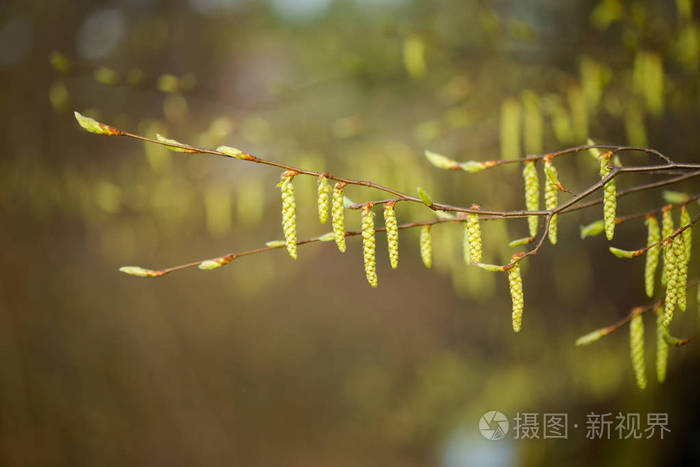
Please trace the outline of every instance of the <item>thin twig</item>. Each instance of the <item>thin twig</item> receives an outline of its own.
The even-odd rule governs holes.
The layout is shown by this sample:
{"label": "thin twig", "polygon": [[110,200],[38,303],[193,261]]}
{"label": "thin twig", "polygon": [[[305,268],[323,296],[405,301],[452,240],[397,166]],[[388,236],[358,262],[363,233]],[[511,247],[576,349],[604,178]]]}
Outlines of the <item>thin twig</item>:
{"label": "thin twig", "polygon": [[[539,239],[533,249],[515,256],[511,263],[502,266],[503,270],[508,270],[528,256],[537,254],[548,235],[553,216],[577,210],[600,203],[601,200],[577,204],[621,174],[638,173],[672,173],[689,170],[693,172],[671,179],[628,189],[615,196],[621,196],[637,191],[663,186],[690,178],[700,174],[700,164],[675,162],[655,149],[630,146],[598,145],[583,145],[548,154],[527,156],[523,158],[499,161],[490,161],[485,163],[489,167],[505,164],[553,158],[567,154],[575,154],[585,150],[596,149],[605,149],[612,153],[636,151],[656,156],[666,163],[659,165],[636,166],[630,167],[610,167],[610,171],[606,176],[565,202],[550,210],[529,211],[525,210],[504,211],[481,209],[473,203],[469,208],[428,201],[370,181],[358,180],[341,177],[327,173],[301,169],[285,164],[267,160],[239,151],[234,155],[217,150],[206,149],[169,140],[154,139],[131,133],[112,127],[107,127],[112,134],[161,145],[171,149],[177,148],[187,153],[209,154],[221,157],[234,158],[283,169],[292,173],[318,177],[322,176],[345,184],[373,188],[395,196],[391,199],[367,202],[350,206],[354,208],[401,202],[422,203],[434,211],[442,211],[478,214],[483,218],[520,218],[532,216],[544,216],[544,226],[538,231]],[[405,224],[398,228],[408,228],[445,222],[461,222],[459,218],[449,218]],[[229,262],[238,257],[263,252],[280,246],[260,248],[218,258]],[[197,262],[158,271],[159,275],[201,264]],[[298,242],[302,244],[320,241],[320,236]],[[358,235],[360,232],[347,232],[346,236]]]}

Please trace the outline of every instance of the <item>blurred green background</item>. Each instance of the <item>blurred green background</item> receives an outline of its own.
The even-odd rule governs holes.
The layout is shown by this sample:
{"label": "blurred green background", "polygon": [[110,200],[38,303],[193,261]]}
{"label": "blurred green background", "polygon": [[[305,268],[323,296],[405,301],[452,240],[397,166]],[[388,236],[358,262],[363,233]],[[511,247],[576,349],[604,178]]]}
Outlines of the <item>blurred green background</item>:
{"label": "blurred green background", "polygon": [[[659,386],[653,379],[654,319],[646,317],[649,387],[643,392],[636,388],[629,360],[627,327],[585,349],[574,347],[575,337],[624,317],[631,307],[645,303],[641,260],[622,261],[609,254],[603,237],[579,240],[579,226],[601,218],[598,207],[560,217],[560,241],[523,265],[525,308],[523,332],[514,336],[510,324],[510,300],[505,277],[463,265],[459,225],[434,227],[434,267],[427,271],[419,261],[417,232],[401,231],[399,269],[389,269],[384,234],[377,234],[379,289],[370,289],[363,274],[360,239],[350,239],[346,255],[329,243],[302,246],[295,262],[282,250],[240,259],[212,273],[192,269],[149,281],[120,274],[117,267],[130,264],[159,268],[254,248],[281,237],[278,170],[238,161],[180,154],[129,140],[92,136],[79,129],[71,114],[74,109],[126,130],[211,147],[224,143],[268,159],[384,184],[412,194],[420,184],[437,200],[494,209],[520,209],[523,205],[520,171],[501,167],[473,175],[435,170],[421,155],[428,148],[458,160],[484,160],[557,150],[587,141],[652,146],[680,161],[698,160],[700,109],[700,5],[693,1],[369,0],[133,0],[109,1],[5,2],[0,9],[0,245],[0,464],[10,466],[427,465],[689,465],[700,462],[700,367],[696,342],[671,352],[668,382]],[[563,412],[569,415],[569,440],[483,440],[476,427],[480,415],[498,409],[512,418],[519,412]],[[586,440],[585,415],[591,412],[666,412],[672,429],[663,440]],[[485,262],[504,263],[512,253],[507,240],[527,235],[525,220],[484,222]],[[315,218],[315,179],[296,178],[300,239],[329,231]],[[558,164],[563,185],[580,190],[597,179],[597,162],[583,153]],[[642,220],[619,225],[614,245],[636,249],[646,242]],[[663,204],[659,191],[623,198],[619,214],[637,213]],[[673,333],[684,337],[698,332],[698,305],[693,297],[687,313],[674,322]],[[399,222],[431,218],[428,209],[399,205]],[[382,198],[380,193],[350,187],[345,193],[356,202]],[[655,179],[641,176],[621,179],[621,188]],[[647,156],[624,155],[624,164],[647,164]],[[359,213],[351,212],[346,225],[358,229]],[[697,181],[677,188],[697,192]]]}

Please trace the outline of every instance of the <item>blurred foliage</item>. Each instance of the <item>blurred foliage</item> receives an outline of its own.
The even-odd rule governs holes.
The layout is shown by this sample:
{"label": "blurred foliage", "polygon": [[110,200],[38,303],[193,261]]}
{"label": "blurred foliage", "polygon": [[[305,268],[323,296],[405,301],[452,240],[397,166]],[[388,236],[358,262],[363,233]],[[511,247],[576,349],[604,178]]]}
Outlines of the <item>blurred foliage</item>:
{"label": "blurred foliage", "polygon": [[[525,320],[520,336],[511,334],[508,286],[503,276],[463,265],[461,226],[441,225],[433,229],[433,270],[423,269],[418,252],[418,231],[400,233],[401,267],[390,271],[384,239],[378,236],[378,290],[366,286],[357,238],[341,256],[328,244],[303,246],[295,263],[280,252],[240,259],[216,272],[188,271],[153,280],[137,280],[116,273],[121,264],[165,266],[257,247],[281,237],[276,170],[240,162],[170,152],[158,146],[94,137],[78,130],[71,113],[74,109],[118,127],[209,147],[227,143],[270,159],[372,181],[412,193],[419,184],[437,201],[507,210],[523,207],[519,171],[499,168],[472,175],[434,170],[421,155],[427,148],[461,161],[516,157],[585,143],[587,136],[600,143],[650,145],[680,161],[695,160],[700,138],[700,34],[697,2],[592,1],[244,0],[121,1],[10,3],[0,15],[0,50],[3,156],[0,160],[0,237],[3,241],[0,313],[0,462],[4,465],[277,465],[448,465],[454,442],[475,453],[484,448],[475,426],[485,411],[569,412],[569,421],[583,426],[586,412],[670,412],[671,440],[626,443],[588,441],[580,430],[558,445],[543,441],[488,444],[490,456],[505,455],[514,465],[674,465],[698,462],[697,344],[672,350],[668,382],[640,393],[634,385],[624,331],[586,348],[574,348],[575,337],[614,321],[644,301],[641,262],[615,260],[600,237],[579,240],[579,227],[601,218],[597,209],[560,217],[559,244],[523,264]],[[514,251],[506,243],[526,234],[525,220],[484,223],[485,263],[504,263]],[[329,230],[315,219],[315,179],[300,177],[296,182],[300,239]],[[581,188],[596,179],[597,165],[590,157],[578,157],[557,166],[563,185]],[[621,215],[661,205],[657,192],[624,198]],[[621,245],[643,245],[642,220],[621,225],[615,240]],[[426,218],[426,209],[400,205],[399,223]],[[690,312],[679,318],[679,330],[696,333],[698,315]],[[383,196],[352,187],[345,193],[357,202]],[[350,212],[345,225],[359,227],[359,212]],[[648,180],[640,175],[621,182],[622,187]],[[698,254],[689,269],[697,272]]]}

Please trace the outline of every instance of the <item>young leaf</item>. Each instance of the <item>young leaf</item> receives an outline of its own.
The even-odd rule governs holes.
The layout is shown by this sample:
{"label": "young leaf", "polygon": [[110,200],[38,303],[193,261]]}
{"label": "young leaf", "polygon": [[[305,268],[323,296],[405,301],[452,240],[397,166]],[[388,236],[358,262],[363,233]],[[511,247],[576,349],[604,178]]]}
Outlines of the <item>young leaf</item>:
{"label": "young leaf", "polygon": [[460,164],[456,161],[450,159],[440,154],[427,150],[424,151],[425,156],[430,163],[436,167],[441,169],[452,170],[460,170]]}
{"label": "young leaf", "polygon": [[111,136],[118,136],[124,134],[121,130],[102,123],[95,120],[89,117],[83,115],[76,111],[74,111],[74,115],[77,121],[82,128],[89,132],[102,135]]}
{"label": "young leaf", "polygon": [[190,153],[194,153],[195,151],[194,149],[187,147],[180,147],[183,146],[187,146],[173,139],[167,138],[157,133],[156,138],[160,143],[165,143],[165,147],[173,151],[177,152]]}
{"label": "young leaf", "polygon": [[463,170],[467,172],[472,173],[478,172],[490,167],[496,165],[496,161],[486,161],[482,162],[472,161],[467,161],[460,164],[459,163],[459,167]]}
{"label": "young leaf", "polygon": [[663,198],[666,203],[673,204],[680,204],[684,203],[688,201],[689,197],[686,193],[676,191],[664,190],[662,194]]}
{"label": "young leaf", "polygon": [[119,268],[119,271],[123,273],[140,277],[157,277],[165,274],[160,271],[150,270],[152,269],[147,269],[137,266],[124,266]]}
{"label": "young leaf", "polygon": [[596,341],[610,333],[610,328],[606,327],[607,328],[600,328],[578,338],[575,343],[576,346],[584,346]]}
{"label": "young leaf", "polygon": [[216,151],[226,155],[232,157],[243,160],[255,160],[255,157],[249,154],[247,154],[240,150],[239,149],[227,146],[219,146]]}
{"label": "young leaf", "polygon": [[624,250],[614,247],[609,247],[609,251],[614,255],[619,258],[627,258],[625,259],[633,258],[644,253],[640,250],[634,250],[632,251],[628,250]]}
{"label": "young leaf", "polygon": [[278,248],[286,245],[286,242],[282,240],[273,240],[271,241],[265,242],[266,246],[271,247]]}
{"label": "young leaf", "polygon": [[537,237],[521,237],[523,238],[516,239],[509,242],[508,245],[510,247],[515,247],[525,245],[532,243],[535,239]]}
{"label": "young leaf", "polygon": [[202,261],[198,266],[199,269],[204,270],[211,270],[216,269],[231,262],[236,257],[232,255],[228,255],[215,259]]}
{"label": "young leaf", "polygon": [[419,196],[421,200],[426,206],[430,207],[434,204],[431,198],[428,194],[423,188],[419,187],[417,188]]}
{"label": "young leaf", "polygon": [[505,271],[505,268],[502,266],[484,263],[472,263],[479,267],[488,271],[495,272],[500,272]]}
{"label": "young leaf", "polygon": [[580,226],[580,235],[581,239],[588,237],[599,235],[603,232],[605,228],[605,224],[603,220],[599,220],[585,226]]}

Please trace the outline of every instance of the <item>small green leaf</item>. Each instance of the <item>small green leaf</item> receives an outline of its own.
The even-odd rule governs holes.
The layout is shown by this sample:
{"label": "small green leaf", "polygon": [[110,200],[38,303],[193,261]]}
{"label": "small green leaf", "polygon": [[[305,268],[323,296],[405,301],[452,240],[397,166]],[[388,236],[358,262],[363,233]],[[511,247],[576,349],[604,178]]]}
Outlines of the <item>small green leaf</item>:
{"label": "small green leaf", "polygon": [[460,168],[460,164],[456,161],[450,159],[440,154],[427,150],[424,151],[425,156],[431,164],[438,168],[443,169],[452,170],[456,170]]}
{"label": "small green leaf", "polygon": [[485,169],[489,167],[488,163],[483,162],[471,161],[467,161],[460,164],[460,168],[465,171],[471,173],[478,172]]}
{"label": "small green leaf", "polygon": [[488,271],[496,272],[500,272],[505,271],[505,270],[504,266],[482,263],[473,263],[477,266]]}
{"label": "small green leaf", "polygon": [[271,247],[277,248],[282,247],[286,245],[286,242],[282,240],[272,240],[274,241],[270,241],[266,242],[266,246]]}
{"label": "small green leaf", "polygon": [[332,241],[333,241],[335,237],[333,232],[329,232],[325,234],[324,234],[319,237],[319,241],[325,242]]}
{"label": "small green leaf", "polygon": [[221,257],[202,261],[198,266],[199,269],[204,270],[211,270],[216,269],[233,261],[237,257],[234,255],[227,255]]}
{"label": "small green leaf", "polygon": [[131,275],[141,277],[156,277],[162,275],[157,271],[152,270],[143,268],[138,266],[124,266],[119,268],[119,271]]}
{"label": "small green leaf", "polygon": [[509,248],[510,247],[515,247],[529,244],[533,242],[535,238],[536,237],[524,237],[522,238],[516,239],[508,243]]}
{"label": "small green leaf", "polygon": [[[595,160],[600,160],[601,150],[597,148],[591,148],[590,147],[589,152]],[[590,138],[588,138],[586,144],[590,146],[596,145],[596,143]]]}
{"label": "small green leaf", "polygon": [[199,269],[204,270],[211,270],[216,269],[224,265],[220,262],[215,260],[206,260],[201,262],[198,266]]}
{"label": "small green leaf", "polygon": [[566,191],[561,183],[558,178],[557,172],[554,168],[550,160],[545,159],[544,168],[545,173],[549,180],[561,191]]}
{"label": "small green leaf", "polygon": [[684,203],[688,201],[689,197],[686,193],[676,191],[664,190],[663,193],[663,197],[666,202],[672,204],[680,204]]}
{"label": "small green leaf", "polygon": [[609,251],[614,255],[619,258],[622,258],[629,259],[639,255],[637,250],[634,251],[624,250],[614,247],[609,247]]}
{"label": "small green leaf", "polygon": [[244,152],[236,148],[227,146],[218,146],[217,151],[226,155],[232,157],[243,160],[254,160],[255,158],[251,155]]}
{"label": "small green leaf", "polygon": [[343,204],[345,209],[349,209],[352,206],[356,204],[355,202],[348,197],[344,195],[343,200]]}
{"label": "small green leaf", "polygon": [[[177,152],[181,152],[190,153],[195,152],[194,150],[179,142],[173,139],[167,138],[157,133],[156,134],[156,138],[160,143],[165,143],[165,147],[173,151]],[[186,147],[179,147],[184,146]]]}
{"label": "small green leaf", "polygon": [[102,135],[113,136],[118,136],[124,134],[121,130],[102,123],[95,120],[89,117],[83,115],[76,111],[74,111],[74,115],[77,121],[82,128],[89,132]]}
{"label": "small green leaf", "polygon": [[434,204],[431,198],[428,194],[423,188],[419,187],[417,188],[419,196],[421,200],[426,206],[430,207]]}
{"label": "small green leaf", "polygon": [[439,210],[435,210],[434,212],[436,216],[440,219],[455,219],[456,217],[455,215],[445,211]]}
{"label": "small green leaf", "polygon": [[692,338],[678,338],[671,336],[667,328],[664,328],[663,333],[663,339],[668,345],[676,347],[680,347],[686,345]]}
{"label": "small green leaf", "polygon": [[604,220],[599,220],[585,226],[580,226],[580,233],[581,239],[588,237],[595,236],[600,234],[604,231],[605,225]]}
{"label": "small green leaf", "polygon": [[578,338],[575,343],[576,346],[580,346],[587,345],[598,340],[599,339],[609,334],[609,328],[602,328],[591,332],[585,335]]}

